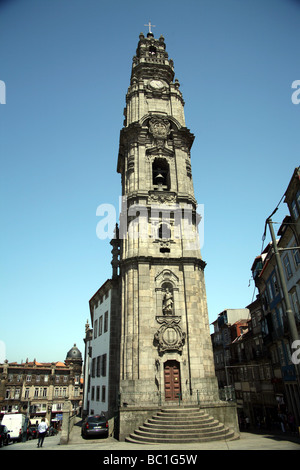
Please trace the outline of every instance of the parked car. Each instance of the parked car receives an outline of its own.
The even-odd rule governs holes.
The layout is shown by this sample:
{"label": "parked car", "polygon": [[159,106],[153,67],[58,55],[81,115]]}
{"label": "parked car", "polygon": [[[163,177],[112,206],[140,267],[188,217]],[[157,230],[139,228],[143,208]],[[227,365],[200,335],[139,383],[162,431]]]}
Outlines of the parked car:
{"label": "parked car", "polygon": [[5,425],[0,425],[0,447],[2,447],[4,445],[8,445],[8,444],[10,440],[10,435],[8,429]]}
{"label": "parked car", "polygon": [[93,437],[99,436],[108,437],[108,422],[105,416],[101,415],[91,415],[86,418],[83,423],[81,433],[82,437],[95,436]]}
{"label": "parked car", "polygon": [[37,428],[33,426],[28,428],[27,429],[27,440],[35,439],[37,437],[38,433]]}

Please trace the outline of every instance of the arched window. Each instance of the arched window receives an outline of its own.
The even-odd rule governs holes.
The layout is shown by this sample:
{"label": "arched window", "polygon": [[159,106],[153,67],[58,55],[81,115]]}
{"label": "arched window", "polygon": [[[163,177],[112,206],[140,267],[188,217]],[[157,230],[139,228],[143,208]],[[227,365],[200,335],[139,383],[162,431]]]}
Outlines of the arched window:
{"label": "arched window", "polygon": [[149,55],[151,56],[156,55],[156,53],[157,51],[155,46],[151,45],[149,48]]}

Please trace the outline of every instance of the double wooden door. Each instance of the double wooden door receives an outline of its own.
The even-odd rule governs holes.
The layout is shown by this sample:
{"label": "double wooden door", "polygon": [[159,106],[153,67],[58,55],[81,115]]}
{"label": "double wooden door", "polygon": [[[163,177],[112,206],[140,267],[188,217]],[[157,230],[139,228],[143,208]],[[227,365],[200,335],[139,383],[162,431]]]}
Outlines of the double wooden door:
{"label": "double wooden door", "polygon": [[174,400],[178,399],[181,392],[180,369],[180,364],[176,361],[167,361],[164,366],[164,370],[165,392],[165,400]]}

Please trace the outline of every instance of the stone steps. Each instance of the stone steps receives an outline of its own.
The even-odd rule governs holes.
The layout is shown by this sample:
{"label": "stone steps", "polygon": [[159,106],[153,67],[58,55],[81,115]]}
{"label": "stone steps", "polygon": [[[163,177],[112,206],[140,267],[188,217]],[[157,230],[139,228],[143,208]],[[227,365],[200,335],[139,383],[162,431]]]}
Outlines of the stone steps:
{"label": "stone steps", "polygon": [[205,442],[228,439],[234,439],[235,435],[233,431],[198,408],[169,408],[163,409],[154,416],[150,418],[141,426],[127,437],[124,441],[134,443],[145,444],[174,443]]}
{"label": "stone steps", "polygon": [[142,427],[141,425],[140,429],[147,431],[166,432],[173,432],[178,430],[179,427],[181,431],[189,431],[193,430],[203,432],[201,431],[208,430],[208,431],[213,427],[215,427],[219,425],[218,421],[212,421],[211,423],[201,424],[198,423],[186,424],[181,425],[175,428],[173,425],[167,424],[160,424],[146,422]]}

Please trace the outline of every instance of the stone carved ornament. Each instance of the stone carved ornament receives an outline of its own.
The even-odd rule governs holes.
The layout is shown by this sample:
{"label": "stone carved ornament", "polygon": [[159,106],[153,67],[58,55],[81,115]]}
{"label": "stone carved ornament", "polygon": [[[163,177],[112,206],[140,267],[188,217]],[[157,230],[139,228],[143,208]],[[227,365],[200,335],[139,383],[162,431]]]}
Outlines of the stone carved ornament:
{"label": "stone carved ornament", "polygon": [[170,133],[170,124],[168,120],[158,117],[153,117],[149,122],[149,131],[153,136],[158,146],[163,146],[167,138]]}
{"label": "stone carved ornament", "polygon": [[176,195],[174,194],[159,192],[154,192],[156,193],[151,193],[148,198],[148,202],[149,204],[154,203],[176,203]]}
{"label": "stone carved ornament", "polygon": [[186,334],[181,329],[179,325],[180,320],[170,316],[167,321],[166,317],[160,321],[161,326],[154,336],[155,343],[158,348],[159,355],[167,351],[173,351],[182,352],[185,341]]}
{"label": "stone carved ornament", "polygon": [[186,334],[184,333],[179,325],[181,318],[180,316],[175,316],[174,311],[173,294],[167,286],[164,290],[162,309],[163,316],[156,317],[158,323],[161,325],[154,337],[155,344],[157,345],[159,354],[161,354],[167,351],[174,351],[181,352],[185,341]]}

